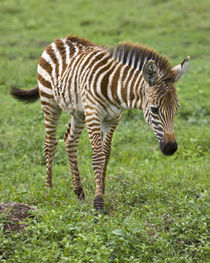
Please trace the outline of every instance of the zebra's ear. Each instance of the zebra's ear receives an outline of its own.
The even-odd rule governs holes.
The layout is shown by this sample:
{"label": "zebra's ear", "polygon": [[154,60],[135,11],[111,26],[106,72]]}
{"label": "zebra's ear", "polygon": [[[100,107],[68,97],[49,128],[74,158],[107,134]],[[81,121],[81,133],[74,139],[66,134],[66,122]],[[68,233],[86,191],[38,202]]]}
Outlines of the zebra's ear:
{"label": "zebra's ear", "polygon": [[158,80],[158,73],[159,69],[155,62],[156,61],[154,61],[150,59],[150,60],[147,61],[143,68],[143,76],[146,81],[149,85],[149,86],[153,86]]}
{"label": "zebra's ear", "polygon": [[175,82],[177,82],[180,78],[184,77],[185,73],[186,73],[189,65],[190,60],[190,56],[188,56],[182,63],[177,65],[172,68],[172,70],[176,73]]}

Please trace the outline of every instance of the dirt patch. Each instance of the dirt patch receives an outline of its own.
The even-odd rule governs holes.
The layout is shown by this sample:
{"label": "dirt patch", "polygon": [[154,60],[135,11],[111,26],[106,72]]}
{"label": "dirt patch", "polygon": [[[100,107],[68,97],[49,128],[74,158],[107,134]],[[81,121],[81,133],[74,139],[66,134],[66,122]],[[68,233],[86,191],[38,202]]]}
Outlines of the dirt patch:
{"label": "dirt patch", "polygon": [[34,216],[29,212],[32,211],[38,211],[40,212],[36,207],[27,205],[27,204],[12,202],[14,203],[0,203],[0,224],[3,224],[3,231],[11,233],[13,231],[25,232],[24,231],[24,230],[27,225],[27,223],[23,221],[27,218],[31,218]]}

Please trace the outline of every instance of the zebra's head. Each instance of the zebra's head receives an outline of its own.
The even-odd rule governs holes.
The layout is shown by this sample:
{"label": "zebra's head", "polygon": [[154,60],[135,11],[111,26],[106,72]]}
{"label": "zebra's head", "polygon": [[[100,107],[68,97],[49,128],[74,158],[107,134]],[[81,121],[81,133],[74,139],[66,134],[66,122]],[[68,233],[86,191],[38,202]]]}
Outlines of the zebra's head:
{"label": "zebra's head", "polygon": [[187,70],[190,61],[190,57],[187,57],[182,63],[174,67],[164,76],[164,70],[162,72],[154,60],[147,61],[143,68],[143,75],[145,82],[145,96],[143,105],[144,117],[146,121],[152,128],[159,142],[160,148],[164,155],[173,155],[176,151],[178,147],[174,133],[173,122],[178,105],[178,99],[175,88],[174,83],[184,76]]}

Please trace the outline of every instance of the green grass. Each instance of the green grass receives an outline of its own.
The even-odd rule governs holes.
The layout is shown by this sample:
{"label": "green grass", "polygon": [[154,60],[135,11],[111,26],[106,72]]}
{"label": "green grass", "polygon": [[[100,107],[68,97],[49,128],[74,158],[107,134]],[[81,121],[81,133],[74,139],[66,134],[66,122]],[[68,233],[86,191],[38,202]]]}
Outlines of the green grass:
{"label": "green grass", "polygon": [[[209,248],[207,240],[208,176],[210,172],[210,90],[210,55],[209,51],[210,39],[210,8],[207,0],[196,1],[166,0],[135,1],[131,0],[120,1],[56,0],[41,1],[13,0],[1,0],[0,5],[0,176],[0,202],[21,202],[36,206],[43,212],[33,220],[28,220],[27,230],[24,234],[16,233],[8,235],[0,231],[0,262],[144,262],[208,262],[207,253]],[[36,85],[36,74],[37,60],[45,46],[58,37],[64,37],[70,34],[80,36],[100,44],[114,46],[117,42],[127,40],[140,42],[152,47],[161,54],[168,56],[173,64],[179,64],[186,56],[191,55],[191,65],[184,79],[176,84],[180,102],[180,107],[175,119],[175,133],[180,148],[173,157],[164,157],[161,153],[154,135],[144,121],[141,112],[135,110],[124,112],[122,120],[114,136],[111,156],[107,173],[107,185],[105,199],[105,206],[108,216],[102,215],[96,218],[93,208],[94,190],[94,178],[91,163],[91,149],[86,130],[82,134],[79,146],[79,162],[84,189],[87,197],[85,202],[79,202],[73,192],[67,159],[62,138],[67,126],[69,116],[65,113],[61,116],[58,132],[59,143],[53,168],[53,178],[54,188],[50,190],[44,188],[45,174],[45,163],[43,151],[44,137],[44,127],[43,118],[39,102],[32,105],[22,105],[9,96],[9,86],[14,85],[21,88],[29,89]]]}

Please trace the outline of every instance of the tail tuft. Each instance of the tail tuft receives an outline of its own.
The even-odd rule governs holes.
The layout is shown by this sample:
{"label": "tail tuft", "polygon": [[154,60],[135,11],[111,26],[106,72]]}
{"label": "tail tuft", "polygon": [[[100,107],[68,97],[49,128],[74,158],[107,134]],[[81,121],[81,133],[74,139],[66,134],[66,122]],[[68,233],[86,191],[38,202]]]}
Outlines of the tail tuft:
{"label": "tail tuft", "polygon": [[32,103],[39,99],[39,96],[38,87],[32,88],[34,89],[26,90],[22,90],[15,87],[11,87],[10,94],[16,99],[23,102],[28,103]]}

